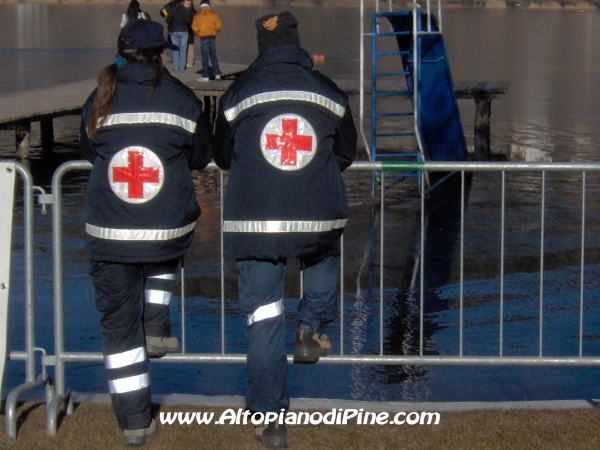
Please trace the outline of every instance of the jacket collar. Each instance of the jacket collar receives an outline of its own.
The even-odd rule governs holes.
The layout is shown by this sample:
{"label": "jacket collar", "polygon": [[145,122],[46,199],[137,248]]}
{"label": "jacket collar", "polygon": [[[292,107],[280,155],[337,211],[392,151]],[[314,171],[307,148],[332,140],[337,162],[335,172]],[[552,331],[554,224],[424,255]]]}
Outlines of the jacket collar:
{"label": "jacket collar", "polygon": [[250,67],[254,66],[283,63],[297,64],[302,66],[308,70],[312,69],[313,65],[312,61],[307,51],[295,45],[285,45],[283,46],[278,46],[268,47],[264,49]]}
{"label": "jacket collar", "polygon": [[[155,75],[148,65],[140,62],[135,62],[131,63],[127,63],[117,70],[117,81],[144,83],[150,83],[154,81]],[[168,72],[165,67],[163,70],[163,78]]]}

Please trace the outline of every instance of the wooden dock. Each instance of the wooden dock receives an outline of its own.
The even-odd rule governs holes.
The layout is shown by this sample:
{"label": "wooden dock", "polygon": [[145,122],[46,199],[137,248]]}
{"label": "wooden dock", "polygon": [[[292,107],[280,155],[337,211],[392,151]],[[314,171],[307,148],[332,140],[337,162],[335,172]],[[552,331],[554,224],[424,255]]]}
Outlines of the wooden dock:
{"label": "wooden dock", "polygon": [[[96,85],[95,78],[81,81],[19,93],[0,95],[0,129],[14,129],[16,153],[20,158],[28,158],[30,149],[29,137],[32,123],[40,121],[41,143],[43,151],[51,151],[54,143],[53,119],[71,115],[79,115],[83,104]],[[455,90],[458,99],[473,99],[475,103],[475,147],[476,151],[489,145],[491,106],[492,100],[503,98],[510,85],[506,82],[470,82],[460,81],[455,83]],[[214,119],[217,98],[231,85],[231,80],[198,82],[197,67],[183,72],[171,72],[192,89],[204,100],[206,113]],[[357,97],[360,93],[359,81],[351,79],[335,79],[336,83],[352,97]],[[244,70],[246,66],[231,64],[221,64],[224,74],[233,74]],[[379,84],[379,90],[402,90],[406,87]],[[364,90],[365,95],[371,95],[371,83],[365,83]]]}

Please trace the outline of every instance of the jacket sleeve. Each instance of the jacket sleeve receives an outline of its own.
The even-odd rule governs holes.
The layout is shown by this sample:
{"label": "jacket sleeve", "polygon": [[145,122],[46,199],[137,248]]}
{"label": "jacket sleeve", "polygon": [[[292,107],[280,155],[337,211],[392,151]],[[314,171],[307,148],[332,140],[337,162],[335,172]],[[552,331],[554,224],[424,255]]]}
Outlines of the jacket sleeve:
{"label": "jacket sleeve", "polygon": [[214,19],[215,34],[217,34],[221,31],[222,27],[222,23],[220,17],[219,18],[218,14],[214,13],[214,15],[215,21]]}
{"label": "jacket sleeve", "polygon": [[196,14],[193,19],[191,27],[193,32],[196,36],[200,37],[201,23],[201,14]]}
{"label": "jacket sleeve", "polygon": [[95,96],[96,90],[94,90],[82,108],[79,137],[80,147],[82,151],[85,158],[86,159],[93,164],[97,154],[87,133],[87,122],[89,119],[90,113],[93,103]]}
{"label": "jacket sleeve", "polygon": [[93,164],[97,154],[92,145],[91,141],[87,134],[86,125],[82,117],[80,125],[80,132],[79,139],[80,147],[86,160],[87,160]]}
{"label": "jacket sleeve", "polygon": [[212,138],[209,125],[203,113],[202,112],[196,124],[196,128],[193,137],[193,149],[187,154],[188,165],[191,170],[202,170],[210,163],[212,155]]}
{"label": "jacket sleeve", "polygon": [[339,167],[342,172],[352,164],[356,155],[357,143],[357,133],[349,104],[348,105],[339,127],[338,132],[334,140],[334,154],[336,157]]}
{"label": "jacket sleeve", "polygon": [[231,127],[225,116],[222,107],[222,103],[219,106],[219,111],[216,119],[214,137],[213,143],[214,147],[213,154],[215,163],[223,170],[227,170],[230,168],[233,154],[233,132]]}

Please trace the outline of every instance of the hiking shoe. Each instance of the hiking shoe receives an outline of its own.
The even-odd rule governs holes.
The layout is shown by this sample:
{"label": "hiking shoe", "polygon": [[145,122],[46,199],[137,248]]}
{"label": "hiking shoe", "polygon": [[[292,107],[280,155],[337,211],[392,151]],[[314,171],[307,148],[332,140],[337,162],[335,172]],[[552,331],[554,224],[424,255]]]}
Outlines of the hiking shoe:
{"label": "hiking shoe", "polygon": [[201,76],[203,77],[198,78],[197,81],[204,82],[208,82],[209,80],[209,78],[207,77]]}
{"label": "hiking shoe", "polygon": [[301,328],[296,329],[295,349],[293,362],[296,364],[313,364],[318,362],[319,358],[328,356],[331,352],[332,348],[329,338],[324,334],[319,334],[309,329]]}
{"label": "hiking shoe", "polygon": [[156,422],[152,418],[150,425],[145,428],[129,430],[124,430],[124,444],[131,446],[142,446],[146,440],[153,436],[157,432],[157,427]]}
{"label": "hiking shoe", "polygon": [[287,439],[287,432],[286,425],[272,422],[267,425],[254,426],[255,439],[261,441],[266,448],[288,448]]}
{"label": "hiking shoe", "polygon": [[216,75],[215,78],[216,81],[220,81],[221,80],[221,76],[220,75]]}
{"label": "hiking shoe", "polygon": [[160,358],[164,356],[168,353],[174,353],[179,351],[179,343],[177,337],[168,337],[146,336],[146,351],[148,358]]}

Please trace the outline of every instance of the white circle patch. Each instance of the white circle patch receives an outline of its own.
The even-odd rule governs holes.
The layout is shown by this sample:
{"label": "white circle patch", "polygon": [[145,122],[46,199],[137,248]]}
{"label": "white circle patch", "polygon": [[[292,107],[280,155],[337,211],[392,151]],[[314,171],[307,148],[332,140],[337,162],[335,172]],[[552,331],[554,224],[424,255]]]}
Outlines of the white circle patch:
{"label": "white circle patch", "polygon": [[262,152],[265,158],[270,164],[278,169],[288,171],[292,171],[301,169],[307,165],[315,155],[317,146],[317,139],[315,131],[309,122],[301,116],[293,114],[284,114],[271,119],[262,132],[260,140]]}
{"label": "white circle patch", "polygon": [[108,172],[109,182],[114,193],[125,202],[135,204],[144,203],[155,197],[161,189],[164,181],[164,169],[161,161],[155,153],[148,148],[136,146],[131,146],[123,149],[116,153],[112,158],[109,164]]}

